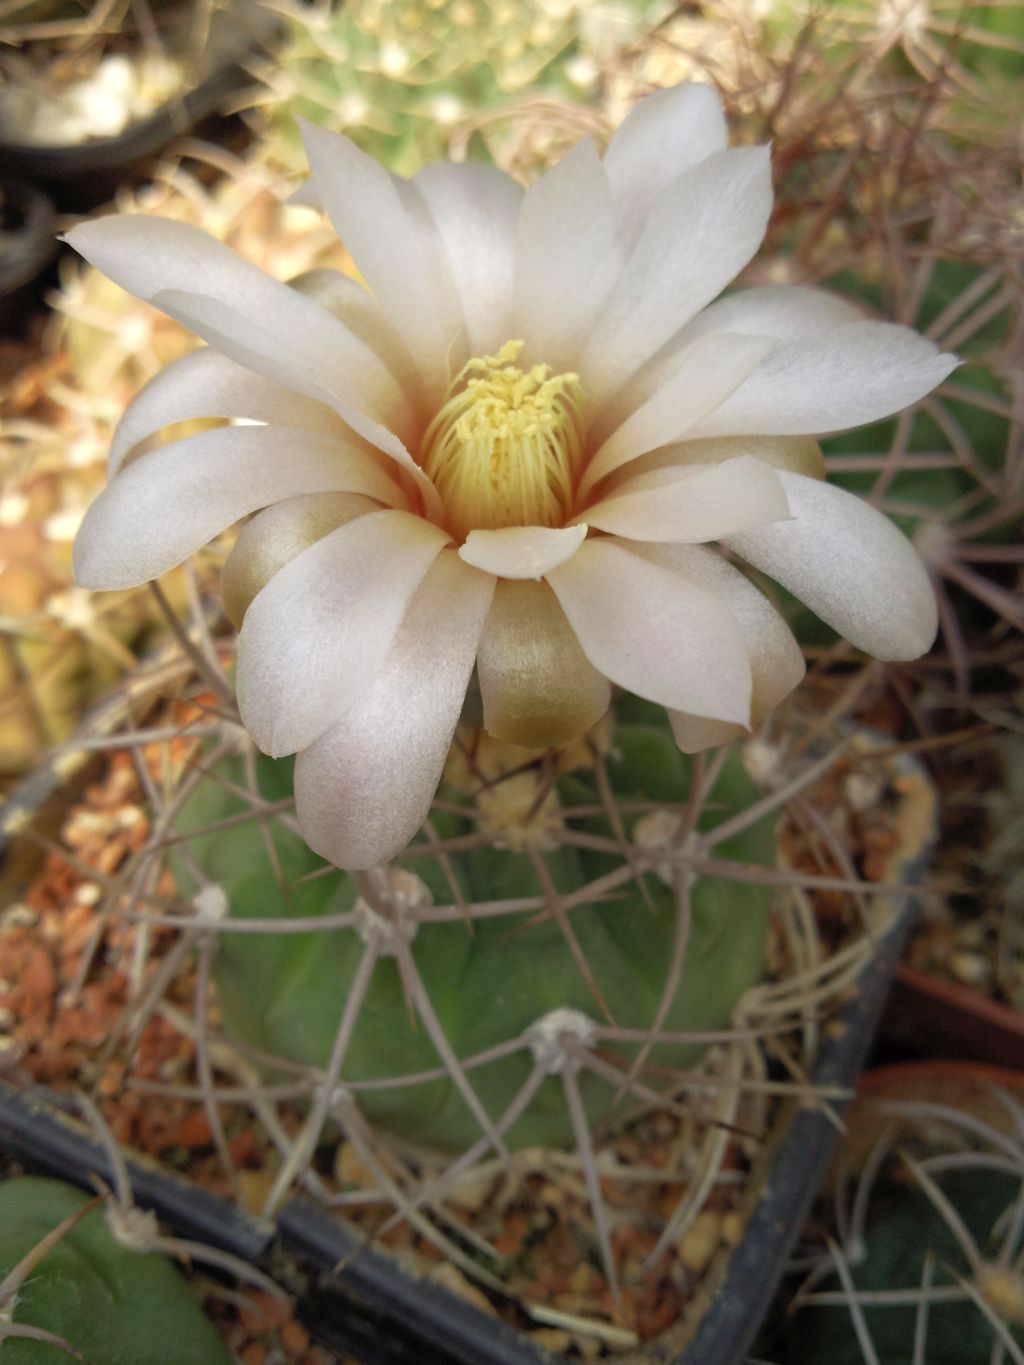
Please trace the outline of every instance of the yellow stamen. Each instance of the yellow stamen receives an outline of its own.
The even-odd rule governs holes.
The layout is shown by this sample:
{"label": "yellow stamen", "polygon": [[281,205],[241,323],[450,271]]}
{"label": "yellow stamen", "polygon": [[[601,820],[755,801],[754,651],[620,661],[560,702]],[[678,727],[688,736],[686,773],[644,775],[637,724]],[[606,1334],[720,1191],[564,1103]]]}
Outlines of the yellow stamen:
{"label": "yellow stamen", "polygon": [[525,343],[508,340],[496,355],[470,359],[450,386],[446,400],[426,431],[421,451],[421,463],[434,482],[443,503],[447,528],[462,540],[473,529],[494,529],[521,525],[561,526],[569,517],[581,461],[584,433],[578,376],[572,373],[552,375],[549,366],[539,364],[524,372],[514,364]]}

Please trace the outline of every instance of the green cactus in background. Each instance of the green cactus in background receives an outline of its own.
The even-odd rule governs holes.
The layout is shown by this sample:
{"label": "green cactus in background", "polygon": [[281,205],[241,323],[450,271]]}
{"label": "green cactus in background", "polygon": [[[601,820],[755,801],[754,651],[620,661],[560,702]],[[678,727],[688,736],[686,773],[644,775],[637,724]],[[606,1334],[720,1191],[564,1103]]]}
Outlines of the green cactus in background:
{"label": "green cactus in background", "polygon": [[512,0],[411,0],[395,5],[379,0],[357,0],[351,4],[295,7],[289,14],[289,34],[278,61],[263,75],[271,91],[274,141],[292,152],[296,166],[304,166],[295,121],[298,116],[343,132],[397,174],[409,175],[446,155],[454,129],[468,119],[481,120],[519,97],[578,100],[588,94],[598,78],[597,57],[610,42],[623,41],[652,22],[665,7],[649,0],[634,0],[606,11],[570,0],[523,6]]}
{"label": "green cactus in background", "polygon": [[[359,1107],[368,1120],[418,1142],[453,1151],[469,1149],[482,1132],[473,1095],[495,1125],[536,1067],[559,1071],[561,1030],[588,1046],[604,1026],[609,1073],[581,1075],[579,1090],[589,1124],[608,1116],[616,1091],[613,1067],[624,1076],[648,1029],[669,1037],[724,1029],[740,996],[763,975],[770,887],[701,877],[693,887],[673,886],[671,871],[639,871],[615,845],[618,820],[632,827],[632,841],[654,848],[676,836],[694,777],[694,763],[679,752],[659,707],[622,697],[606,759],[578,744],[576,758],[490,746],[486,772],[474,781],[452,761],[431,822],[431,839],[455,849],[446,858],[421,837],[390,876],[395,932],[368,907],[365,884],[340,871],[310,878],[323,864],[285,824],[273,819],[232,823],[253,807],[243,792],[244,758],[227,758],[198,789],[178,819],[178,832],[190,834],[175,861],[181,891],[196,897],[200,879],[223,890],[233,916],[263,918],[351,915],[353,925],[320,933],[222,934],[214,968],[221,1013],[229,1032],[268,1055],[326,1070],[347,1009],[356,1011],[339,1076],[347,1086],[444,1069],[426,1011],[432,1012],[459,1062],[497,1048],[498,1058],[464,1072],[461,1086],[450,1067],[434,1080],[359,1091]],[[556,1076],[544,1081],[504,1136],[508,1146],[572,1144],[573,1123]],[[757,791],[734,750],[696,812],[696,830],[707,831],[752,805]],[[722,856],[744,864],[775,865],[774,811],[718,845]],[[255,758],[260,795],[269,803],[288,802],[292,762]],[[685,1070],[703,1049],[674,1041],[657,1043],[649,1060]],[[684,963],[677,985],[671,982],[681,896],[692,901]],[[454,880],[461,889],[462,913],[429,923],[431,907],[451,904]],[[539,899],[553,910],[492,913],[495,903]],[[411,1000],[407,951],[430,1004]],[[627,1102],[615,1109],[620,1121],[636,1109]]]}
{"label": "green cactus in background", "polygon": [[[919,1312],[918,1300],[927,1259],[933,1261],[933,1285],[955,1290],[958,1278],[972,1273],[952,1228],[925,1193],[917,1189],[896,1202],[867,1232],[860,1261],[852,1270],[852,1285],[866,1299],[861,1309],[871,1334],[878,1365],[912,1365]],[[937,1301],[929,1305],[926,1336],[928,1365],[990,1365],[995,1334],[975,1302],[965,1293],[952,1302]],[[793,1365],[817,1365],[826,1359],[834,1365],[862,1365],[866,1358],[848,1306],[838,1303],[812,1307],[796,1316],[787,1343],[787,1359]],[[1002,1214],[1012,1207],[1019,1191],[1020,1179],[1006,1172],[988,1169],[949,1172],[942,1178],[941,1189],[972,1238],[983,1245]],[[893,1296],[903,1290],[907,1299],[902,1303],[870,1303],[872,1292]],[[1019,1324],[1004,1327],[1019,1347],[1024,1341]],[[841,1289],[837,1278],[825,1280],[818,1288],[823,1293]]]}
{"label": "green cactus in background", "polygon": [[[1017,1360],[1024,1345],[1024,1280],[1021,1275],[1020,1161],[1023,1111],[1010,1074],[966,1063],[907,1063],[873,1073],[850,1114],[849,1129],[828,1201],[811,1224],[801,1270],[811,1269],[781,1326],[785,1360],[792,1365],[816,1365],[825,1359],[837,1365],[897,1365],[986,1365],[996,1359]],[[834,1218],[837,1226],[825,1250],[817,1245]],[[997,1088],[1004,1076],[1012,1088]]]}
{"label": "green cactus in background", "polygon": [[[43,1178],[21,1177],[0,1182],[0,1337],[4,1365],[55,1365],[74,1358],[96,1365],[229,1365],[231,1354],[203,1313],[168,1256],[130,1249],[116,1239],[106,1215],[113,1206],[87,1208],[96,1201],[69,1185]],[[64,1222],[65,1230],[36,1262],[31,1254]]]}

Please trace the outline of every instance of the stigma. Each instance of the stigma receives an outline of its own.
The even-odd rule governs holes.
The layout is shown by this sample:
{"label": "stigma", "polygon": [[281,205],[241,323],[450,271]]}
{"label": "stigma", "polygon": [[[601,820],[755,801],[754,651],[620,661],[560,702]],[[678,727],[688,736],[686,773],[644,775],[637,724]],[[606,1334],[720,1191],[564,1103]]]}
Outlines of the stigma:
{"label": "stigma", "polygon": [[583,453],[584,432],[579,377],[572,373],[553,375],[549,367],[540,363],[525,371],[515,365],[524,342],[508,340],[495,355],[471,358],[451,383],[445,400],[426,431],[421,449],[421,465],[434,482],[443,505],[446,528],[461,540],[472,530],[534,525],[561,527],[570,516]]}

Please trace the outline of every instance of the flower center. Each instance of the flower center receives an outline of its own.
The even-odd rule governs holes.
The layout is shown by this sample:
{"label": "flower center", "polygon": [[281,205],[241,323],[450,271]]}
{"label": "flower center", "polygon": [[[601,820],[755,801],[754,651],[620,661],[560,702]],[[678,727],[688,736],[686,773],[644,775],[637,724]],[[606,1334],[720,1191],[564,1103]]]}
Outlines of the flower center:
{"label": "flower center", "polygon": [[471,358],[450,385],[445,401],[426,431],[421,452],[422,466],[434,482],[444,506],[447,529],[463,540],[472,529],[493,529],[524,525],[561,526],[571,513],[574,491],[582,458],[584,432],[579,381],[574,373],[552,375],[548,365],[536,365],[526,372],[514,364],[525,343],[508,340],[496,355]]}

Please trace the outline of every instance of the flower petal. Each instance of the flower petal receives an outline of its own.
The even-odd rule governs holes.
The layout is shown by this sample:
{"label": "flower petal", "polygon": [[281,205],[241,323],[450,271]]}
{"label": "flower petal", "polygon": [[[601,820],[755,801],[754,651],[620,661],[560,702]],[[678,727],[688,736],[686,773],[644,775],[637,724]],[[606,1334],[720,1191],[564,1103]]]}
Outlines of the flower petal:
{"label": "flower petal", "polygon": [[640,541],[703,542],[775,522],[788,516],[788,503],[777,474],[769,466],[747,455],[720,464],[667,468],[640,475],[622,484],[615,494],[588,508],[584,514],[589,524],[601,530]]}
{"label": "flower petal", "polygon": [[404,497],[373,456],[338,437],[281,427],[236,427],[205,432],[154,450],[124,468],[88,509],[74,545],[75,578],[85,588],[116,589],[139,585],[169,570],[243,516],[279,500],[305,493],[358,492],[387,503],[401,502]]}
{"label": "flower petal", "polygon": [[523,195],[522,187],[498,169],[487,165],[438,163],[425,168],[414,177],[413,183],[423,197],[445,250],[466,327],[468,349],[474,356],[492,353],[511,336],[510,311],[514,278],[517,222]]}
{"label": "flower petal", "polygon": [[572,364],[578,348],[609,295],[623,263],[610,187],[593,142],[586,138],[529,188],[523,201],[519,221],[519,247],[516,269],[513,335],[526,339],[530,358],[561,372]]}
{"label": "flower petal", "polygon": [[731,537],[725,542],[729,548],[788,589],[855,646],[885,660],[916,659],[930,647],[937,631],[937,607],[930,581],[916,550],[884,514],[844,489],[799,475],[778,471],[790,504],[792,520]]}
{"label": "flower petal", "polygon": [[404,341],[372,294],[360,283],[340,270],[324,267],[316,267],[288,280],[289,287],[310,299],[341,322],[356,337],[370,348],[388,368],[402,392],[414,404],[424,402],[422,379]]}
{"label": "flower petal", "polygon": [[276,757],[308,746],[347,711],[372,683],[389,652],[409,602],[448,538],[444,532],[422,519],[396,510],[364,515],[325,536],[283,567],[250,604],[239,638],[237,676],[238,701],[243,722],[263,751]]}
{"label": "flower petal", "polygon": [[[318,387],[343,397],[348,406],[383,423],[407,412],[403,396],[380,358],[325,310],[248,262],[198,228],[178,221],[140,215],[119,214],[79,224],[65,239],[97,268],[131,293],[154,304],[192,328],[185,297],[189,295],[222,305],[218,315],[231,324],[220,349],[246,366],[319,399]],[[254,364],[232,352],[232,342],[258,363]],[[283,358],[289,360],[287,371],[281,368]],[[293,375],[304,382],[293,386]]]}
{"label": "flower petal", "polygon": [[[785,620],[764,594],[718,552],[697,546],[669,545],[630,545],[631,549],[650,561],[678,574],[717,597],[737,622],[745,644],[752,673],[751,723],[756,725],[796,687],[806,672],[802,651]],[[691,726],[688,732],[695,737],[696,730]]]}
{"label": "flower petal", "polygon": [[569,742],[599,721],[611,702],[608,680],[590,664],[553,591],[546,583],[499,581],[480,644],[478,670],[486,731],[496,737],[530,749]]}
{"label": "flower petal", "polygon": [[677,746],[684,754],[694,754],[727,743],[747,733],[746,727],[737,724],[708,719],[672,709],[667,709],[667,717]]}
{"label": "flower petal", "polygon": [[865,321],[865,312],[861,307],[835,293],[821,288],[791,285],[766,285],[739,289],[712,304],[690,322],[677,340],[684,344],[702,334],[725,331],[737,334],[775,338],[788,341],[821,335],[849,322]]}
{"label": "flower petal", "polygon": [[709,85],[697,83],[682,83],[644,97],[627,116],[610,141],[603,162],[623,224],[635,232],[644,221],[658,193],[674,177],[728,146],[727,127],[718,97]]}
{"label": "flower petal", "polygon": [[589,539],[572,559],[547,576],[589,660],[602,674],[636,694],[670,707],[745,725],[749,719],[751,675],[739,627],[714,596],[610,541]]}
{"label": "flower petal", "polygon": [[674,373],[666,376],[664,383],[619,425],[598,449],[585,471],[580,488],[583,493],[617,468],[650,451],[680,439],[693,424],[720,404],[754,369],[774,343],[769,339],[715,333],[698,339],[680,355]]}
{"label": "flower petal", "polygon": [[569,559],[577,550],[587,534],[586,524],[561,529],[536,526],[473,530],[459,551],[460,557],[467,563],[502,578],[515,579],[540,579],[553,568]]}
{"label": "flower petal", "polygon": [[446,387],[452,343],[460,338],[462,320],[447,259],[421,195],[410,183],[399,180],[344,136],[299,119],[310,168],[330,220],[380,305],[401,333],[430,390],[441,394]]}
{"label": "flower petal", "polygon": [[[229,305],[217,300],[181,291],[162,291],[152,301],[170,315],[186,320],[190,328],[216,348],[256,372],[276,380],[282,379],[292,388],[327,404],[360,436],[392,459],[413,478],[423,498],[429,516],[440,516],[440,501],[432,482],[412,457],[395,431],[368,416],[333,390],[344,390],[344,373],[319,376],[317,366],[307,365],[306,356],[297,356],[286,335],[276,336],[267,330],[257,335],[252,345],[240,339],[245,331],[245,320]],[[332,388],[325,387],[320,378],[329,380]]]}
{"label": "flower petal", "polygon": [[903,326],[866,320],[846,323],[824,334],[780,344],[718,408],[691,427],[692,436],[800,434],[819,434],[875,421],[903,409],[936,387],[960,363],[955,356],[940,354],[932,342]]}
{"label": "flower petal", "polygon": [[[811,287],[770,285],[737,290],[704,308],[631,378],[618,395],[604,405],[592,423],[598,439],[603,439],[617,424],[667,386],[693,375],[694,362],[703,356],[696,342],[717,333],[761,339],[762,355],[773,349],[768,340],[789,341],[819,336],[849,322],[865,320],[863,310],[829,291]],[[699,416],[709,414],[729,394],[723,393],[715,403],[704,405]]]}
{"label": "flower petal", "polygon": [[242,418],[318,432],[338,434],[343,441],[347,439],[346,428],[332,408],[253,374],[213,349],[204,346],[177,359],[153,377],[127,407],[112,438],[108,469],[112,478],[135,446],[167,425],[202,418]]}
{"label": "flower petal", "polygon": [[290,498],[267,507],[249,520],[242,528],[222,571],[221,588],[225,611],[236,628],[240,628],[249,605],[275,573],[318,539],[361,515],[380,510],[380,504],[359,494],[327,493]]}
{"label": "flower petal", "polygon": [[382,864],[403,850],[424,821],[443,769],[473,666],[482,627],[493,594],[494,580],[462,564],[453,552],[440,553],[413,597],[384,666],[337,723],[298,756],[295,769],[296,812],[306,840],[315,851],[342,868],[363,869]]}
{"label": "flower petal", "polygon": [[640,475],[666,469],[680,469],[693,465],[718,464],[747,455],[775,469],[786,470],[819,479],[827,477],[824,458],[817,442],[812,437],[763,437],[741,436],[684,440],[651,452],[624,466],[613,474],[607,486],[607,495],[618,492]]}
{"label": "flower petal", "polygon": [[767,147],[720,151],[675,178],[657,198],[607,305],[597,323],[579,367],[586,389],[609,393],[619,386],[729,283],[754,254],[764,234],[773,199]]}

